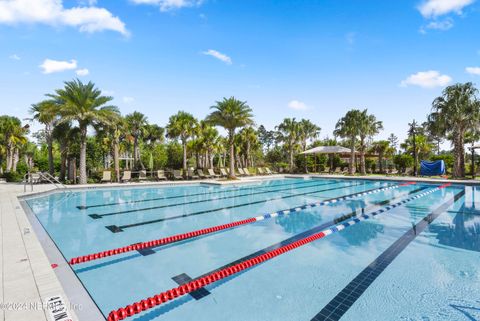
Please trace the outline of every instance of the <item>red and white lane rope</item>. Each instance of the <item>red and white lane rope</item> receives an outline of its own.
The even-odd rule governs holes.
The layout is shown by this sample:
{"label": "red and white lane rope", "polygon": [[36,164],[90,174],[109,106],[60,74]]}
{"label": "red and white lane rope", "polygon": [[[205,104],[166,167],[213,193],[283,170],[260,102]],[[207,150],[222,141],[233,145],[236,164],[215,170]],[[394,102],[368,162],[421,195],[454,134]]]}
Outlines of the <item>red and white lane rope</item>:
{"label": "red and white lane rope", "polygon": [[409,198],[371,213],[363,215],[348,222],[336,225],[330,228],[310,236],[244,261],[237,264],[210,274],[161,293],[110,312],[107,321],[119,321],[165,303],[183,295],[193,292],[210,284],[228,277],[259,264],[297,248],[344,229],[347,227],[368,219],[402,205],[408,202],[431,194],[452,184],[448,183],[436,188]]}
{"label": "red and white lane rope", "polygon": [[384,191],[398,188],[404,186],[415,184],[414,182],[402,183],[404,184],[395,185],[359,193],[353,195],[341,197],[319,202],[312,203],[297,207],[266,214],[261,216],[253,217],[225,224],[215,226],[171,236],[149,241],[134,244],[114,249],[107,250],[95,253],[72,258],[68,261],[70,265],[75,265],[112,256],[133,251],[143,250],[143,249],[165,245],[208,234],[214,233],[223,230],[249,224],[271,218],[284,216],[307,209],[326,205],[336,203],[340,201],[351,199],[366,195],[378,193]]}

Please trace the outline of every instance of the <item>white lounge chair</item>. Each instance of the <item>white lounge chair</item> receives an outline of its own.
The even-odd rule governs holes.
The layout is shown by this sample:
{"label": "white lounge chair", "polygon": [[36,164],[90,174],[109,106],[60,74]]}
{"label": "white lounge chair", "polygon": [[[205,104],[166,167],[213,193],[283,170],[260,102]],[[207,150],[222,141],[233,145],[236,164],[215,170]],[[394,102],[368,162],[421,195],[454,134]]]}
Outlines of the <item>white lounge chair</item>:
{"label": "white lounge chair", "polygon": [[199,179],[199,176],[194,173],[194,169],[193,168],[189,168],[188,171],[188,178],[191,179]]}
{"label": "white lounge chair", "polygon": [[229,176],[225,168],[220,168],[220,172],[222,177],[227,177]]}
{"label": "white lounge chair", "polygon": [[147,180],[147,174],[146,170],[141,170],[139,173],[139,181],[142,181]]}
{"label": "white lounge chair", "polygon": [[129,182],[131,179],[131,171],[125,171],[124,170],[123,175],[121,179],[122,182]]}
{"label": "white lounge chair", "polygon": [[210,168],[208,169],[207,170],[210,176],[215,177],[213,178],[218,178],[221,176],[217,174],[216,174],[213,169]]}
{"label": "white lounge chair", "polygon": [[202,169],[197,169],[197,174],[199,175],[201,179],[210,178],[212,177],[208,174],[205,174]]}
{"label": "white lounge chair", "polygon": [[103,183],[106,182],[111,182],[112,180],[112,178],[111,171],[103,171],[101,182]]}
{"label": "white lounge chair", "polygon": [[159,180],[167,180],[167,176],[166,178],[164,170],[157,170],[157,175],[156,179]]}
{"label": "white lounge chair", "polygon": [[173,172],[173,176],[174,180],[182,180],[185,178],[182,175],[180,170],[174,170]]}

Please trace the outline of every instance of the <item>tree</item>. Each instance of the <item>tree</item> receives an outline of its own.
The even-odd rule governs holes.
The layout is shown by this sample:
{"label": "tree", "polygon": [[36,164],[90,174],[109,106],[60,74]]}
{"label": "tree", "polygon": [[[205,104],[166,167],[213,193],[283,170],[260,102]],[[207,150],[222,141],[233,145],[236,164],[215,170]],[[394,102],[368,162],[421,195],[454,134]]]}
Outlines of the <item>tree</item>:
{"label": "tree", "polygon": [[455,161],[453,167],[453,177],[465,177],[465,158],[464,141],[466,132],[471,129],[477,126],[480,119],[480,103],[476,96],[479,91],[469,82],[462,84],[456,84],[445,88],[442,93],[442,96],[436,98],[432,104],[432,111],[427,120],[434,123],[440,134],[445,137],[451,135],[454,148],[454,157]]}
{"label": "tree", "polygon": [[[313,123],[309,120],[303,119],[299,122],[300,138],[301,142],[303,151],[306,151],[308,141],[316,139],[319,136],[321,128]],[[306,154],[304,155],[305,159],[305,171],[307,174],[308,170],[307,161],[307,156]]]}
{"label": "tree", "polygon": [[178,113],[170,117],[169,121],[166,127],[167,137],[172,139],[176,139],[180,138],[182,143],[183,151],[183,167],[184,175],[186,175],[187,169],[187,142],[190,137],[194,134],[197,121],[195,117],[191,114],[183,111],[179,111]]}
{"label": "tree", "polygon": [[265,152],[269,152],[270,148],[275,141],[275,132],[273,131],[269,131],[262,125],[261,124],[258,128],[257,133],[259,141],[262,145],[263,148]]}
{"label": "tree", "polygon": [[298,149],[301,139],[300,123],[295,120],[295,118],[285,118],[282,123],[275,127],[278,132],[278,140],[282,142],[288,151],[289,157],[289,171],[293,173],[294,163],[294,152]]}
{"label": "tree", "polygon": [[383,164],[384,166],[384,160],[385,156],[389,156],[394,155],[395,151],[393,147],[391,147],[391,143],[387,140],[379,140],[381,141],[377,141],[372,144],[372,152],[373,152],[378,154],[379,162],[379,171],[384,174],[384,169]]}
{"label": "tree", "polygon": [[253,119],[252,110],[248,105],[246,101],[242,101],[235,99],[233,96],[229,98],[225,98],[221,101],[216,101],[215,105],[211,106],[214,111],[207,116],[207,121],[214,125],[222,127],[228,132],[228,140],[230,151],[230,167],[229,176],[231,179],[235,179],[234,156],[234,141],[236,129],[241,128],[245,126],[254,124]]}
{"label": "tree", "polygon": [[350,148],[351,150],[349,166],[349,174],[353,175],[354,171],[355,155],[355,146],[357,138],[360,133],[360,128],[359,119],[361,116],[361,111],[357,109],[352,109],[346,113],[346,115],[339,120],[336,125],[334,132],[335,135],[349,140]]}
{"label": "tree", "polygon": [[120,143],[122,138],[125,138],[125,133],[128,128],[126,120],[120,113],[115,113],[113,112],[107,115],[108,123],[103,123],[97,126],[97,131],[100,130],[104,132],[109,143],[111,143],[111,147],[110,152],[113,157],[115,176],[116,181],[120,183]]}
{"label": "tree", "polygon": [[6,162],[6,172],[16,171],[16,165],[19,159],[19,149],[22,145],[27,143],[26,135],[28,131],[28,126],[23,126],[22,128],[21,121],[17,117],[7,116],[0,116],[0,133],[1,137],[0,140],[3,146],[5,146]]}
{"label": "tree", "polygon": [[367,147],[366,143],[366,139],[378,134],[379,131],[383,129],[382,121],[378,121],[374,115],[368,113],[367,109],[362,111],[358,120],[359,124],[360,152],[360,166],[362,175],[366,175],[365,154]]}
{"label": "tree", "polygon": [[134,151],[133,155],[134,161],[134,167],[139,169],[138,165],[140,165],[141,169],[145,168],[143,163],[141,160],[140,153],[139,140],[146,134],[147,118],[145,115],[136,111],[132,113],[125,116],[125,121],[133,138],[133,147]]}
{"label": "tree", "polygon": [[55,126],[58,121],[59,107],[53,100],[45,100],[39,103],[31,105],[30,113],[33,114],[33,119],[37,121],[45,126],[44,130],[44,134],[45,138],[48,148],[48,157],[49,171],[50,175],[54,176],[54,168],[53,145],[53,137],[52,133]]}
{"label": "tree", "polygon": [[65,82],[64,88],[55,90],[55,94],[47,95],[53,98],[60,107],[59,113],[61,117],[61,122],[66,122],[77,121],[80,133],[80,184],[87,184],[87,178],[86,151],[87,145],[87,133],[88,127],[97,123],[108,123],[110,113],[118,113],[118,109],[113,106],[105,106],[113,98],[108,96],[103,96],[100,90],[96,88],[94,83],[90,82],[86,84],[77,79]]}
{"label": "tree", "polygon": [[253,146],[257,145],[258,141],[258,138],[256,130],[253,127],[249,126],[244,128],[239,132],[240,143],[241,142],[244,147],[245,155],[245,163],[246,167],[253,166],[254,166],[253,157],[252,152]]}
{"label": "tree", "polygon": [[394,153],[398,152],[397,151],[398,142],[398,138],[395,134],[391,133],[388,138],[388,140],[390,144],[390,146],[394,149]]}

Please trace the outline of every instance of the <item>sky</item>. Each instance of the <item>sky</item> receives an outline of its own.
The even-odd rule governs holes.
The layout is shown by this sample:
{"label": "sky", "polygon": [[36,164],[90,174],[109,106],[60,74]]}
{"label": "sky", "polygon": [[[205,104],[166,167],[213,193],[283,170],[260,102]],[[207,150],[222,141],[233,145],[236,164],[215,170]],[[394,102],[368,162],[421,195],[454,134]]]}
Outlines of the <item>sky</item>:
{"label": "sky", "polygon": [[406,137],[408,124],[413,119],[424,122],[434,100],[448,84],[471,81],[480,85],[480,3],[473,0],[405,0],[399,1],[367,0],[81,0],[0,0],[0,113],[27,119],[30,105],[39,101],[67,81],[77,77],[84,82],[93,81],[105,94],[115,97],[113,102],[124,115],[137,110],[147,115],[150,122],[164,126],[172,114],[182,109],[199,118],[206,117],[215,101],[232,96],[248,103],[253,110],[256,123],[271,129],[287,117],[306,118],[322,127],[321,137],[331,136],[337,120],[352,108],[367,109],[383,122],[385,128],[377,137],[383,139],[394,133],[402,139]]}

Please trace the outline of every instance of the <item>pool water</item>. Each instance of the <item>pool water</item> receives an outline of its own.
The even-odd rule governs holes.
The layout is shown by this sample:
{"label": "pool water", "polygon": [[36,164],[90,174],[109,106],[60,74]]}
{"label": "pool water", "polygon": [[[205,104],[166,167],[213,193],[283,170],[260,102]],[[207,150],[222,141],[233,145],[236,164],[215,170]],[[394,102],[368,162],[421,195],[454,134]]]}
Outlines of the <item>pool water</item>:
{"label": "pool water", "polygon": [[[480,203],[480,191],[477,187],[454,185],[437,190],[438,184],[420,184],[403,185],[397,182],[350,180],[286,178],[232,186],[218,186],[198,184],[157,187],[98,188],[69,193],[58,193],[27,199],[27,203],[66,259],[132,244],[187,232],[349,195],[354,197],[268,219],[141,252],[135,251],[71,266],[105,317],[113,310],[178,286],[174,278],[181,275],[194,279],[262,250],[272,249],[307,236],[357,215],[368,214],[402,201],[407,201],[365,220],[205,287],[203,298],[186,295],[127,319],[140,321],[155,320],[274,320],[278,321],[317,320],[480,320]],[[376,191],[365,195],[355,195],[365,191]]]}

